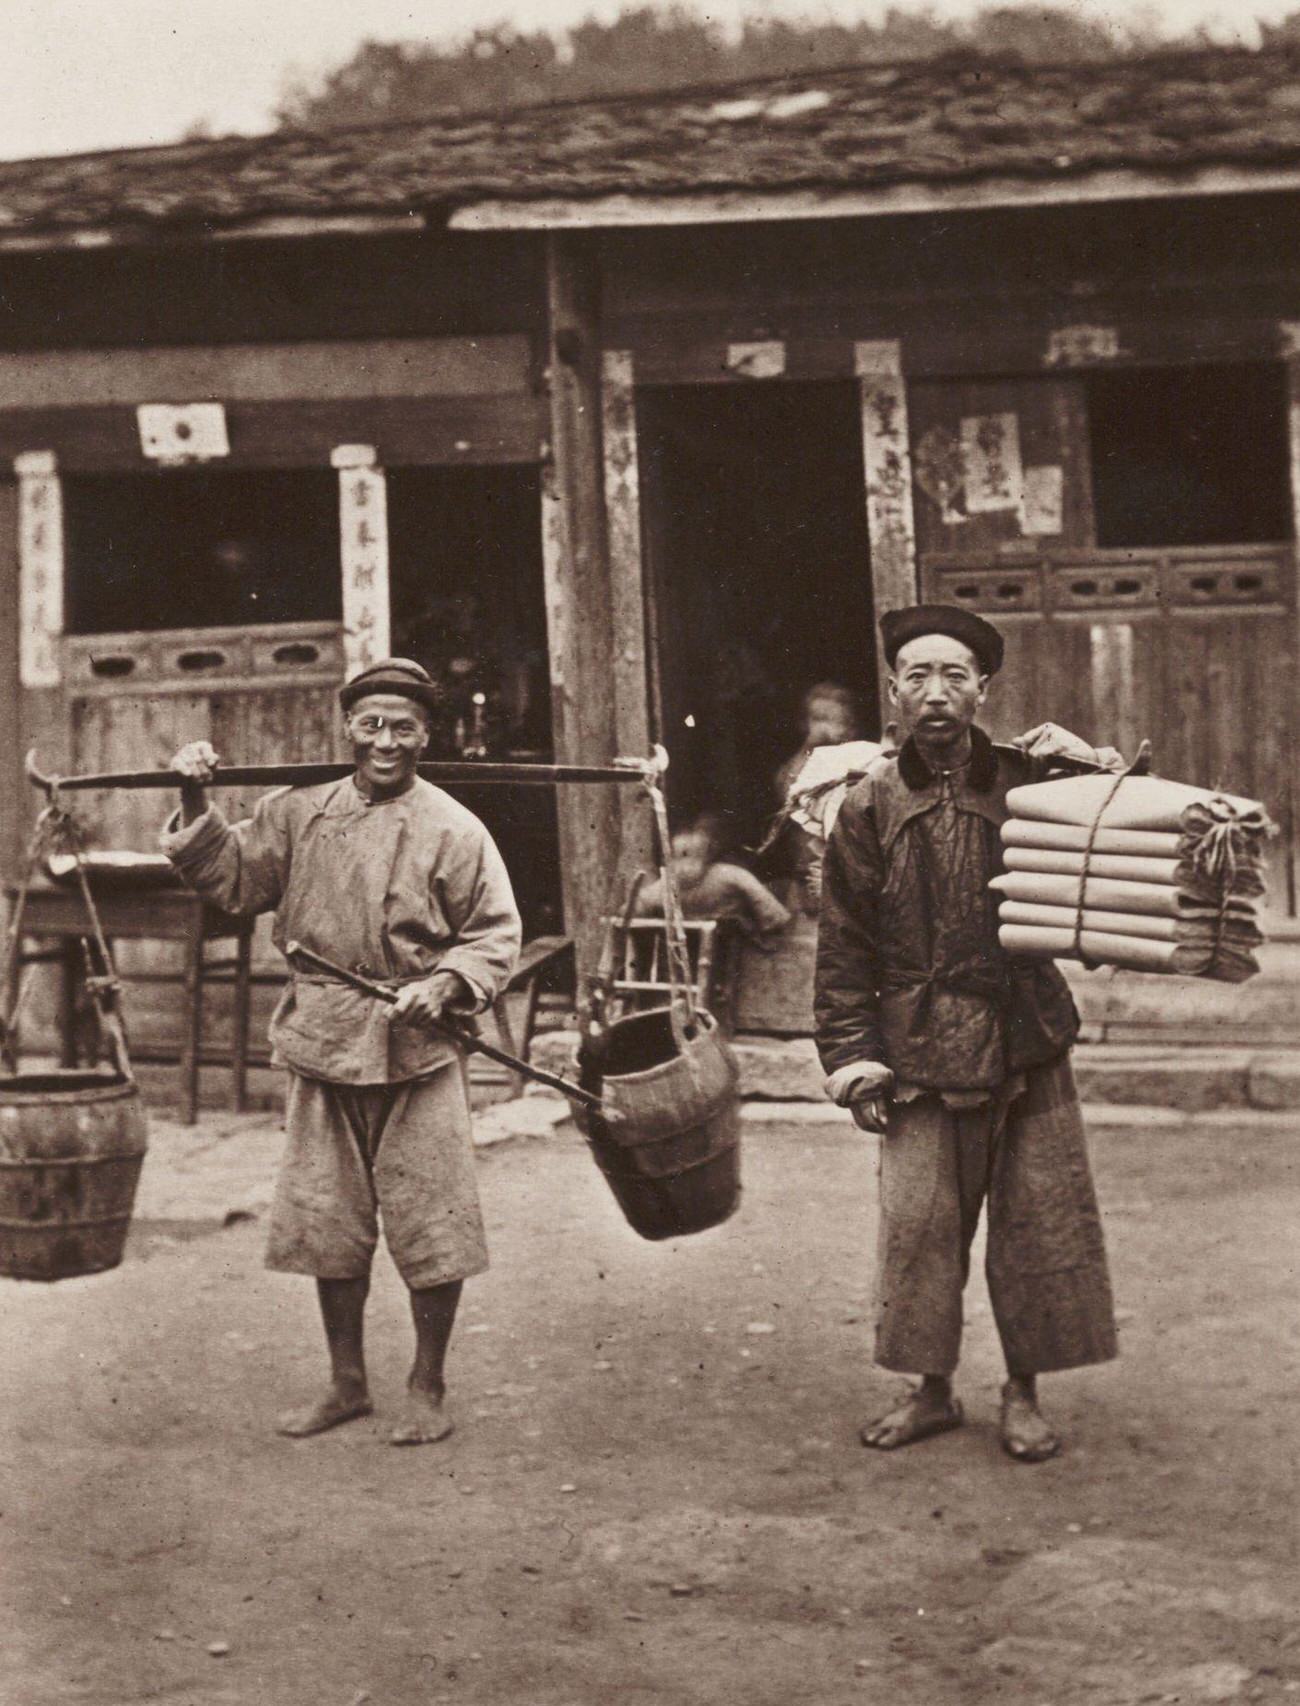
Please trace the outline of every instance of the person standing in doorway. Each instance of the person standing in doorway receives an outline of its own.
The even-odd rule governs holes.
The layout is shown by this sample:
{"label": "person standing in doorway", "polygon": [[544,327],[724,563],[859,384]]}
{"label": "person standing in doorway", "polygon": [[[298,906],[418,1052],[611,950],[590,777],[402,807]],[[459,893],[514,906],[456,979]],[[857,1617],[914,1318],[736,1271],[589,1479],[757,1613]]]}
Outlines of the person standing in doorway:
{"label": "person standing in doorway", "polygon": [[1019,1462],[1042,1462],[1061,1447],[1038,1407],[1038,1375],[1111,1359],[1117,1352],[1110,1283],[1069,1053],[1079,1025],[1068,987],[1054,964],[1011,959],[999,945],[996,901],[987,884],[1001,869],[1000,829],[1009,788],[1039,778],[1062,760],[1123,769],[1119,754],[1093,748],[1054,724],[1042,724],[1007,747],[995,746],[974,723],[1004,656],[1002,635],[973,612],[943,605],[888,612],[881,624],[902,748],[878,760],[846,797],[826,849],[814,1004],[817,1041],[830,1095],[866,1130],[882,1134],[876,1360],[884,1368],[921,1376],[900,1405],[862,1429],[863,1444],[887,1451],[959,1426],[964,1416],[953,1389],[971,1244],[982,1205],[988,1206],[987,1280],[1008,1370],[1001,1403],[1001,1444]]}
{"label": "person standing in doorway", "polygon": [[328,1388],[316,1402],[281,1419],[280,1432],[303,1438],[372,1412],[363,1348],[363,1318],[381,1214],[386,1242],[409,1290],[416,1345],[404,1412],[389,1436],[393,1444],[437,1442],[453,1430],[445,1399],[444,1362],[464,1281],[488,1265],[475,1176],[463,1055],[434,1021],[483,1009],[501,992],[517,960],[521,928],[505,866],[484,827],[469,811],[417,775],[435,707],[435,687],[422,665],[391,657],[355,676],[339,693],[355,771],[343,781],[268,794],[247,821],[231,824],[207,800],[204,787],[219,778],[217,753],[205,742],[188,743],[171,762],[184,779],[181,810],[163,833],[162,845],[186,882],[223,909],[243,915],[274,912],[273,939],[281,949],[295,941],[343,966],[400,988],[391,1009],[344,984],[295,967],[271,1024],[274,1059],[287,1068],[286,1145],[271,1213],[267,1266],[315,1277],[331,1365]]}

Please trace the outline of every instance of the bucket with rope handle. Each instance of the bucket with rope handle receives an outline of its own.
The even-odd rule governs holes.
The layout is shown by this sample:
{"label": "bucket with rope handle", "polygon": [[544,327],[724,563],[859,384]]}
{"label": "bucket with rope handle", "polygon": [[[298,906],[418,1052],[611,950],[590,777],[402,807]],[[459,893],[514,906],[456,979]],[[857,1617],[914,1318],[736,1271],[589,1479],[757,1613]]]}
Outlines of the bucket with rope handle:
{"label": "bucket with rope handle", "polygon": [[613,1123],[589,1113],[580,1121],[596,1161],[631,1227],[646,1239],[658,1240],[701,1231],[720,1224],[733,1213],[740,1199],[738,1064],[716,1021],[696,999],[680,905],[672,875],[666,813],[661,792],[650,787],[661,849],[669,995],[668,1005],[611,1018],[615,923],[610,921],[578,1063],[580,1081],[620,1117]]}
{"label": "bucket with rope handle", "polygon": [[[10,922],[0,1019],[0,1274],[13,1278],[52,1281],[111,1269],[122,1260],[146,1148],[146,1124],[118,1010],[118,983],[91,890],[77,828],[54,799],[39,818]],[[88,914],[86,935],[87,983],[110,1060],[105,1069],[23,1071],[19,1066],[16,1030],[21,1001],[19,971],[25,901],[38,860],[55,848],[69,851],[75,862],[75,878]]]}

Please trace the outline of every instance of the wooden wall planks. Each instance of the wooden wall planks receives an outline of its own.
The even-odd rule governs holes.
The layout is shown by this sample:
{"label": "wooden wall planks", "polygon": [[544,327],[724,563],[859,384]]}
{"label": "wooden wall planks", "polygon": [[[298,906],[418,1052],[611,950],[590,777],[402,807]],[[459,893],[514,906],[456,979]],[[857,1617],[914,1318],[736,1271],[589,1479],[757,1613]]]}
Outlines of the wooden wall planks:
{"label": "wooden wall planks", "polygon": [[1143,737],[1153,742],[1155,768],[1162,775],[1206,787],[1219,787],[1262,800],[1283,833],[1268,848],[1270,911],[1295,916],[1295,652],[1291,613],[1221,612],[1210,614],[1150,614],[1134,621],[1022,618],[1001,622],[1007,637],[1007,661],[992,690],[983,722],[996,739],[1006,739],[1041,721],[1054,720],[1094,743],[1117,745],[1130,757]]}

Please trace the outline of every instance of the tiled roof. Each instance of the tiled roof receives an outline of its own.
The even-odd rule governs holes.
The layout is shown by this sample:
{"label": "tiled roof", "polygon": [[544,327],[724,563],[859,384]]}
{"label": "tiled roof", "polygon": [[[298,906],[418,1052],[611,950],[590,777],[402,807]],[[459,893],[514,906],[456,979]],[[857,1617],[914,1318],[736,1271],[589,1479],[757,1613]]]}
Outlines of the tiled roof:
{"label": "tiled roof", "polygon": [[1166,171],[1221,165],[1260,169],[1300,163],[1300,52],[1185,51],[1095,64],[1047,67],[971,56],[780,78],[718,88],[541,106],[489,116],[440,115],[425,121],[317,134],[290,132],[42,160],[0,163],[0,236],[131,224],[216,225],[276,217],[446,211],[479,200],[741,191],[868,190],[912,182],[948,183],[991,176],[1063,181],[1084,172],[1119,168]]}

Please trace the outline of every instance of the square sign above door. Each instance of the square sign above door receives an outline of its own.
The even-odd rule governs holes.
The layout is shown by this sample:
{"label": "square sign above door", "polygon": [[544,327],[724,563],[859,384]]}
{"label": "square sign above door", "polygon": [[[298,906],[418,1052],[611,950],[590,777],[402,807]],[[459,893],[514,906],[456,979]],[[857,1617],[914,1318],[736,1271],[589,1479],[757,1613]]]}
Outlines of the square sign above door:
{"label": "square sign above door", "polygon": [[137,415],[142,449],[145,456],[162,464],[177,465],[229,456],[229,446],[224,405],[216,402],[202,402],[185,405],[143,404],[138,406]]}

